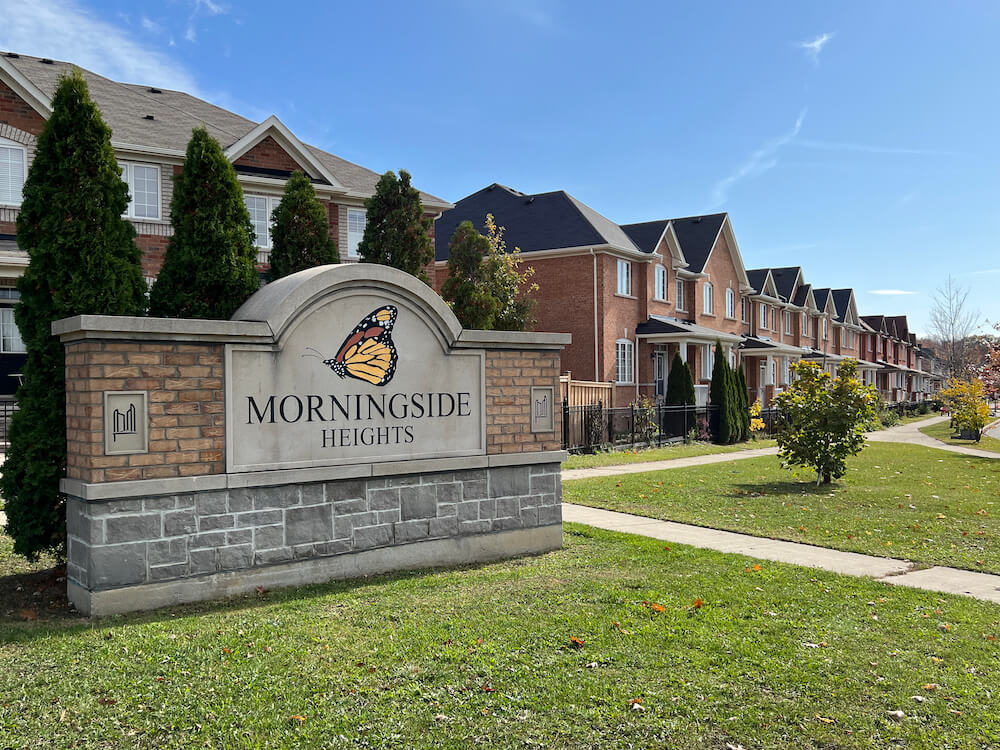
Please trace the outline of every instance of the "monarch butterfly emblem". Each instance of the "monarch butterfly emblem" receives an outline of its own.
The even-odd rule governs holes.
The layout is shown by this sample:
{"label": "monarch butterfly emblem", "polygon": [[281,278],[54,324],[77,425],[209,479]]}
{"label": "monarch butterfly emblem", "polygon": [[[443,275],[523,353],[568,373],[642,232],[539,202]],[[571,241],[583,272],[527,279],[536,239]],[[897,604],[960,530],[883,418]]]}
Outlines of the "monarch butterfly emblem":
{"label": "monarch butterfly emblem", "polygon": [[346,338],[334,358],[322,360],[328,366],[341,378],[349,376],[379,386],[386,385],[393,377],[397,362],[397,352],[390,335],[398,313],[396,306],[386,305],[373,311],[363,319]]}

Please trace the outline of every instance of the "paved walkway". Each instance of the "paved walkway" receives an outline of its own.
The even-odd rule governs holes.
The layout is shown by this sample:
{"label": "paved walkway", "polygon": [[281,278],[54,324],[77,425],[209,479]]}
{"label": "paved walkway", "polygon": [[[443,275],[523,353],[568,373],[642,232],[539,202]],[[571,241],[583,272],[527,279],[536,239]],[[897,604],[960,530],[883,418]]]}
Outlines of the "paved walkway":
{"label": "paved walkway", "polygon": [[563,504],[563,521],[585,524],[603,529],[641,535],[670,542],[779,562],[801,565],[843,574],[870,578],[891,584],[944,593],[962,595],[1000,603],[1000,576],[938,566],[922,570],[914,570],[915,565],[906,561],[835,550],[804,544],[770,539],[690,525],[658,520],[634,515],[570,504]]}
{"label": "paved walkway", "polygon": [[997,459],[1000,458],[1000,454],[975,448],[947,444],[920,432],[919,428],[949,420],[948,416],[937,416],[918,422],[899,426],[876,432],[870,433],[866,436],[870,441],[881,442],[896,442],[920,445],[973,456]]}

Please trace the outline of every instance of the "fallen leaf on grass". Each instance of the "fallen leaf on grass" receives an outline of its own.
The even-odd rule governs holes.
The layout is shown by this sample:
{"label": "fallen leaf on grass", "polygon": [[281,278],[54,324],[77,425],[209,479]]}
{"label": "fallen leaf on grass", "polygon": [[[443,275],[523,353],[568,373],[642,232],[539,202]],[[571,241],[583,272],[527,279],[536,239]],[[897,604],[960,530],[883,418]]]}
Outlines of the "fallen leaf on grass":
{"label": "fallen leaf on grass", "polygon": [[301,715],[293,715],[289,717],[289,722],[294,723],[298,722],[298,726],[302,724],[306,721],[306,717]]}
{"label": "fallen leaf on grass", "polygon": [[901,710],[895,710],[893,711],[887,711],[887,715],[891,718],[897,720],[901,720],[905,718],[905,713]]}
{"label": "fallen leaf on grass", "polygon": [[585,641],[574,636],[570,640],[570,647],[574,649],[581,649],[585,646]]}
{"label": "fallen leaf on grass", "polygon": [[483,683],[480,687],[481,691],[484,692],[491,693],[496,692],[496,689],[491,686],[487,683]]}
{"label": "fallen leaf on grass", "polygon": [[20,618],[26,621],[34,621],[38,620],[38,614],[36,610],[27,608],[19,609],[18,615],[19,613]]}
{"label": "fallen leaf on grass", "polygon": [[98,704],[106,706],[110,705],[114,705],[118,702],[114,699],[102,696],[98,698]]}
{"label": "fallen leaf on grass", "polygon": [[940,686],[936,683],[927,683],[922,686],[924,690],[929,691],[936,691]]}
{"label": "fallen leaf on grass", "polygon": [[701,597],[697,597],[692,603],[690,610],[696,610],[700,609],[703,605],[703,601]]}
{"label": "fallen leaf on grass", "polygon": [[665,607],[657,603],[652,603],[650,606],[651,609],[656,612],[661,613],[665,611]]}
{"label": "fallen leaf on grass", "polygon": [[824,717],[817,715],[813,716],[819,721],[827,724],[831,724],[835,723],[835,719],[831,718]]}
{"label": "fallen leaf on grass", "polygon": [[961,716],[962,715],[962,711],[954,709],[948,709],[949,712],[953,714]]}

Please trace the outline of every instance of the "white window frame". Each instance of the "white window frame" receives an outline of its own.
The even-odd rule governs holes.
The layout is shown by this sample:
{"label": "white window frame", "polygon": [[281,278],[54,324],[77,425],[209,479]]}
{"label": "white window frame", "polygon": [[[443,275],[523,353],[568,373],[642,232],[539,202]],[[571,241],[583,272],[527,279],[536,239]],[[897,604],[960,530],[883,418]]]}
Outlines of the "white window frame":
{"label": "white window frame", "polygon": [[823,319],[823,340],[829,340],[829,322],[828,318],[824,316]]}
{"label": "white window frame", "polygon": [[615,360],[616,374],[616,384],[629,385],[634,383],[634,342],[628,339],[620,339],[616,341],[616,356]]}
{"label": "white window frame", "polygon": [[[120,161],[118,162],[122,175],[122,179],[128,187],[129,195],[129,202],[123,216],[140,221],[160,221],[162,217],[162,172],[161,165],[141,162]],[[154,170],[156,175],[154,182],[156,188],[155,215],[138,215],[136,211],[135,168]],[[148,207],[149,203],[143,205]]]}
{"label": "white window frame", "polygon": [[26,348],[14,318],[14,307],[0,307],[0,352],[5,353],[26,353]]}
{"label": "white window frame", "polygon": [[802,316],[802,326],[801,335],[805,336],[809,336],[809,315],[807,311],[803,311]]}
{"label": "white window frame", "polygon": [[[346,257],[350,259],[359,259],[358,246],[363,238],[367,220],[367,211],[363,209],[349,207],[347,210],[347,238]],[[356,221],[360,215],[362,226],[360,232],[351,228],[352,222],[352,218]]]}
{"label": "white window frame", "polygon": [[783,357],[782,360],[781,377],[782,375],[781,383],[786,385],[790,383],[790,363],[791,361],[789,357]]}
{"label": "white window frame", "polygon": [[685,282],[681,279],[677,277],[675,289],[676,293],[676,309],[679,311],[686,311],[686,304],[684,291],[685,289]]}
{"label": "white window frame", "polygon": [[701,346],[702,350],[702,380],[709,380],[712,378],[714,367],[714,356],[713,345],[709,344],[704,344]]}
{"label": "white window frame", "polygon": [[632,285],[631,262],[623,259],[617,259],[617,294],[623,296],[632,296]]}
{"label": "white window frame", "polygon": [[785,323],[785,333],[789,335],[793,333],[793,318],[792,313],[789,309],[784,311]]}
{"label": "white window frame", "polygon": [[768,326],[767,324],[768,320],[768,305],[761,303],[759,305],[759,318],[760,328],[763,330],[767,330]]}
{"label": "white window frame", "polygon": [[666,301],[667,275],[666,268],[661,264],[656,264],[654,271],[654,300]]}
{"label": "white window frame", "polygon": [[741,297],[741,321],[744,323],[749,323],[751,302],[748,297],[743,296],[745,297]]}
{"label": "white window frame", "polygon": [[703,314],[710,315],[714,315],[714,288],[711,282],[706,281],[703,290]]}
{"label": "white window frame", "polygon": [[735,300],[736,296],[734,290],[730,288],[726,288],[726,319],[735,319]]}
{"label": "white window frame", "polygon": [[[23,199],[23,190],[27,173],[27,150],[22,144],[0,137],[0,151],[10,151],[6,162],[7,174],[7,186],[10,191],[10,200],[4,200],[0,197],[0,205],[20,206]],[[13,153],[20,153],[20,167],[19,182],[15,182]]]}
{"label": "white window frame", "polygon": [[273,242],[272,233],[273,227],[271,218],[274,210],[279,204],[281,200],[280,196],[251,193],[244,193],[244,202],[249,213],[251,209],[247,203],[249,199],[264,200],[264,209],[266,213],[265,228],[265,235],[262,243],[257,232],[256,224],[253,220],[253,216],[251,213],[251,220],[254,224],[254,242],[258,250],[257,263],[268,263]]}

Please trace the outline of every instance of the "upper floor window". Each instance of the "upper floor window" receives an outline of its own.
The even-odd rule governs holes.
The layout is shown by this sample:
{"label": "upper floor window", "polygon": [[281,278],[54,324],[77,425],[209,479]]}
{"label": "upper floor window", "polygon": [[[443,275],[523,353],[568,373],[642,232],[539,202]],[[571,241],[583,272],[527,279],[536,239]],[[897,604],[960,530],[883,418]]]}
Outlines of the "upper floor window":
{"label": "upper floor window", "polygon": [[654,281],[654,298],[658,300],[666,300],[667,274],[664,266],[659,264],[655,266]]}
{"label": "upper floor window", "polygon": [[20,205],[22,198],[22,191],[26,176],[26,149],[20,145],[0,137],[0,204]]}
{"label": "upper floor window", "polygon": [[703,291],[703,312],[706,314],[714,314],[714,290],[713,286],[710,282],[706,282]]}
{"label": "upper floor window", "polygon": [[348,209],[347,216],[348,231],[347,234],[347,258],[358,258],[358,247],[363,238],[366,226],[366,211],[361,209],[353,209]]}
{"label": "upper floor window", "polygon": [[617,262],[617,294],[627,296],[631,296],[632,290],[631,263],[620,258]]}
{"label": "upper floor window", "polygon": [[686,310],[686,304],[684,291],[685,287],[684,281],[680,279],[676,279],[676,309],[680,311]]}
{"label": "upper floor window", "polygon": [[823,335],[823,340],[829,340],[829,323],[828,318],[824,317],[822,325]]}
{"label": "upper floor window", "polygon": [[747,323],[749,322],[749,310],[750,302],[747,297],[741,297],[741,318],[742,322]]}
{"label": "upper floor window", "polygon": [[14,309],[11,307],[0,308],[0,351],[7,353],[21,353],[26,351],[26,349],[17,326],[14,319]]}
{"label": "upper floor window", "polygon": [[762,303],[759,306],[759,314],[760,328],[764,330],[768,329],[768,306]]}
{"label": "upper floor window", "polygon": [[793,317],[791,311],[786,310],[784,315],[785,321],[785,334],[792,334],[793,330]]}
{"label": "upper floor window", "polygon": [[634,343],[626,339],[621,339],[616,342],[616,379],[617,383],[630,384],[634,382]]}
{"label": "upper floor window", "polygon": [[280,201],[278,197],[251,195],[244,195],[244,201],[251,219],[255,234],[254,243],[259,248],[270,249],[272,245],[271,230],[271,214]]}
{"label": "upper floor window", "polygon": [[727,287],[726,292],[726,318],[735,318],[735,293],[733,289]]}
{"label": "upper floor window", "polygon": [[160,168],[156,166],[126,162],[119,162],[123,181],[127,184],[130,197],[130,202],[123,216],[139,219],[160,219]]}

